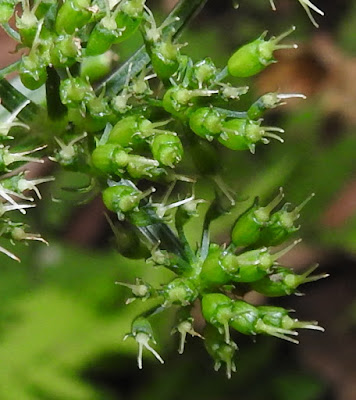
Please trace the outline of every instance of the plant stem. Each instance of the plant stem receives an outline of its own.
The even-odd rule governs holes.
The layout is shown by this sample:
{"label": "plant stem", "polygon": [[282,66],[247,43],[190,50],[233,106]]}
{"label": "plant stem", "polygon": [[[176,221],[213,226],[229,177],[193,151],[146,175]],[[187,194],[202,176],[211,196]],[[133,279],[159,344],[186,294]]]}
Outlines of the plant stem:
{"label": "plant stem", "polygon": [[55,69],[48,66],[47,70],[48,78],[46,82],[46,91],[47,111],[49,118],[53,120],[59,119],[63,117],[66,113],[67,109],[62,103],[60,99],[59,92],[60,78]]}

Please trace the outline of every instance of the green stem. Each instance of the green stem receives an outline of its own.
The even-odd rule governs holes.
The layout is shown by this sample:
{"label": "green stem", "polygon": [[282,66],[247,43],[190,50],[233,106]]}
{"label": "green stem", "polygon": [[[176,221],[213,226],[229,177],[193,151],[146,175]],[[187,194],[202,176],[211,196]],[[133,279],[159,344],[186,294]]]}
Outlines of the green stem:
{"label": "green stem", "polygon": [[19,60],[11,64],[0,70],[0,79],[2,79],[7,75],[18,70],[19,66],[21,62],[21,60]]}
{"label": "green stem", "polygon": [[59,93],[60,78],[55,69],[48,66],[47,70],[48,78],[46,82],[46,91],[47,111],[49,118],[53,120],[60,119],[65,115],[67,110],[65,106],[62,104]]}

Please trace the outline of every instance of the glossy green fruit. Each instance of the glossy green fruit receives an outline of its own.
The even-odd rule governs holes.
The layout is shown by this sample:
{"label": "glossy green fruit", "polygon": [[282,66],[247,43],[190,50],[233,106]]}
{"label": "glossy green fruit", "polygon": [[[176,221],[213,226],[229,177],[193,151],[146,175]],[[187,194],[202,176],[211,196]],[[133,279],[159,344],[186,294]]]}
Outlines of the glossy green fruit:
{"label": "glossy green fruit", "polygon": [[168,132],[155,135],[151,143],[151,150],[154,158],[161,164],[165,166],[173,167],[181,161],[183,157],[183,146],[179,137],[175,134],[171,132],[167,131]]}
{"label": "glossy green fruit", "polygon": [[232,55],[228,61],[228,70],[230,74],[235,77],[249,77],[257,74],[266,68],[270,64],[276,62],[273,54],[275,50],[289,48],[296,48],[295,44],[291,46],[287,45],[279,45],[278,43],[296,29],[293,26],[291,29],[277,37],[273,37],[267,41],[265,39],[267,32],[263,33],[259,38],[243,46]]}

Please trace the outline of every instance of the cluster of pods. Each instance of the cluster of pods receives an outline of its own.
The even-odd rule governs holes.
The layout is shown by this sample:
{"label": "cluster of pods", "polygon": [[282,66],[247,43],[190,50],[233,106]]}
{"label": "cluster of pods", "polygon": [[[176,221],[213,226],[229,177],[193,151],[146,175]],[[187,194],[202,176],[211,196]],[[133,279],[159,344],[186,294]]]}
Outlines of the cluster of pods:
{"label": "cluster of pods", "polygon": [[[267,39],[267,32],[237,50],[226,63],[225,68],[218,68],[210,58],[194,61],[180,50],[185,46],[177,42],[180,19],[173,12],[160,27],[144,0],[67,0],[60,2],[49,0],[0,0],[0,22],[7,33],[29,50],[19,63],[18,70],[21,81],[26,88],[34,90],[46,85],[48,114],[51,122],[60,120],[58,131],[49,139],[47,155],[65,168],[86,173],[101,192],[105,206],[121,220],[126,220],[135,227],[138,235],[133,234],[134,248],[126,249],[125,255],[131,254],[135,258],[145,258],[155,265],[166,267],[177,275],[171,282],[156,288],[138,278],[135,284],[119,283],[133,291],[129,301],[155,299],[155,306],[134,319],[130,334],[139,344],[138,366],[142,369],[142,352],[144,347],[151,351],[159,361],[164,361],[149,343],[155,340],[149,317],[172,306],[179,307],[176,330],[181,335],[179,353],[183,352],[186,335],[205,337],[204,343],[217,368],[224,362],[229,378],[235,369],[233,357],[237,347],[230,337],[230,328],[247,335],[267,334],[297,343],[297,328],[323,330],[314,322],[300,322],[282,308],[269,306],[253,307],[236,294],[243,290],[253,290],[270,297],[293,294],[302,283],[319,279],[325,275],[310,276],[315,266],[300,276],[278,263],[278,259],[299,241],[276,252],[271,248],[285,243],[298,228],[295,223],[303,206],[310,198],[291,211],[288,204],[275,211],[284,197],[282,192],[266,206],[261,206],[258,199],[235,222],[231,232],[231,243],[223,246],[209,242],[210,222],[219,216],[218,197],[211,205],[205,217],[200,245],[195,250],[185,237],[185,225],[196,213],[200,200],[192,196],[171,204],[155,203],[148,197],[155,191],[154,187],[144,190],[138,189],[142,181],[170,183],[180,179],[190,181],[189,177],[176,173],[175,169],[184,158],[184,153],[213,141],[231,150],[255,152],[257,144],[268,144],[272,138],[282,142],[282,128],[263,125],[263,117],[265,112],[284,103],[290,97],[305,97],[300,94],[267,93],[244,110],[237,110],[239,97],[248,92],[248,86],[236,87],[223,81],[229,77],[246,78],[257,74],[276,61],[273,54],[276,50],[297,47],[280,43],[294,31],[294,27],[279,36]],[[39,235],[25,233],[25,225],[1,218],[6,211],[16,210],[25,213],[25,209],[32,206],[27,190],[33,190],[40,197],[37,185],[53,179],[28,180],[23,172],[0,178],[0,196],[6,201],[0,204],[1,235],[12,240],[43,240]],[[148,61],[139,68],[133,63],[127,63],[125,82],[106,93],[105,77],[110,71],[120,44],[138,32],[142,34]],[[0,171],[9,173],[18,162],[43,161],[29,155],[47,147],[43,146],[17,153],[4,144],[12,128],[28,130],[29,126],[15,120],[29,102],[24,102],[0,127]],[[202,335],[194,330],[191,309],[199,298],[206,327]],[[174,230],[166,224],[165,213],[175,207]],[[214,163],[206,162],[199,172],[206,176]],[[318,12],[309,1],[299,0],[310,16],[310,8]],[[2,252],[17,260],[15,255],[0,247]],[[8,21],[15,14],[15,30]],[[15,203],[14,197],[25,200],[24,204]],[[15,13],[15,7],[22,9]]]}

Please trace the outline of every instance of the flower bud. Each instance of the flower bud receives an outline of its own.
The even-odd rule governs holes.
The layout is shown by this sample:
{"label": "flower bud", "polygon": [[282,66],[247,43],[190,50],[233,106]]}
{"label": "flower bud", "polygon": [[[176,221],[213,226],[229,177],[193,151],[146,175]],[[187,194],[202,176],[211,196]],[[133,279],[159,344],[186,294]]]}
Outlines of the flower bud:
{"label": "flower bud", "polygon": [[153,332],[151,325],[147,319],[143,317],[139,317],[134,320],[132,324],[131,333],[126,335],[124,338],[125,341],[128,337],[133,337],[139,345],[138,351],[138,355],[137,360],[139,369],[142,369],[142,355],[144,346],[148,350],[155,356],[158,361],[163,364],[164,362],[160,355],[149,345],[149,341],[151,341],[155,344],[156,343],[154,339]]}

